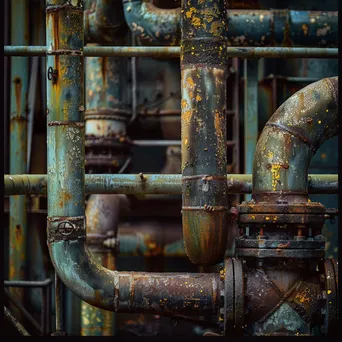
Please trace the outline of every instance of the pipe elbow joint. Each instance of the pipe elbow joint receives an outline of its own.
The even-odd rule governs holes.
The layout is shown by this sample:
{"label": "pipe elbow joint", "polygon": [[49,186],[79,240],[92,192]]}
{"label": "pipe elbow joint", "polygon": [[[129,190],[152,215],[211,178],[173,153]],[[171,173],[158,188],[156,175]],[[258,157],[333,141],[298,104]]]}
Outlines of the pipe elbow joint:
{"label": "pipe elbow joint", "polygon": [[140,0],[122,0],[126,22],[133,34],[139,38],[141,44],[148,45],[176,46],[180,45],[180,8],[172,9],[160,9],[154,6],[153,4],[144,2]]}

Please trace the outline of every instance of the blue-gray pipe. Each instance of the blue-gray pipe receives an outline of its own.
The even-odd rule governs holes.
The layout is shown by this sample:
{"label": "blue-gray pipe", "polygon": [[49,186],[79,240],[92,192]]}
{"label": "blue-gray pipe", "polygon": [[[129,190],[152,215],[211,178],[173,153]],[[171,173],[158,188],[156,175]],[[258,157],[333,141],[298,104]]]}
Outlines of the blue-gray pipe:
{"label": "blue-gray pipe", "polygon": [[[228,45],[233,46],[280,46],[293,47],[297,46],[310,47],[338,47],[338,11],[297,11],[285,9],[255,10],[249,10],[229,9],[227,14],[228,24]],[[154,6],[141,0],[123,0],[125,17],[128,25],[132,32],[139,37],[140,41],[143,45],[178,45],[177,42],[180,42],[180,8],[172,9],[161,9]],[[212,18],[208,12],[208,19]]]}
{"label": "blue-gray pipe", "polygon": [[312,157],[320,146],[327,140],[337,134],[339,129],[338,108],[338,76],[320,80],[305,87],[294,94],[280,106],[266,124],[260,136],[257,144],[253,167],[253,181],[252,198],[257,202],[274,202],[281,197],[289,203],[308,203],[308,168]]}
{"label": "blue-gray pipe", "polygon": [[107,44],[112,44],[114,39],[115,40],[122,35],[123,37],[127,30],[127,26],[125,21],[122,4],[121,0],[96,0],[96,5],[84,11],[84,27],[85,41],[88,43]]}

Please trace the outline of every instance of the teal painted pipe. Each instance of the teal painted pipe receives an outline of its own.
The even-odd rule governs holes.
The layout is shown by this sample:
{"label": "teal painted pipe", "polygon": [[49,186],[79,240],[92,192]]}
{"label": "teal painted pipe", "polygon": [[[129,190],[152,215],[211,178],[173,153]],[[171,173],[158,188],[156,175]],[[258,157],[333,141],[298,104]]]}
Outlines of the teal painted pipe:
{"label": "teal painted pipe", "polygon": [[[47,68],[52,67],[53,73],[47,87],[48,117],[47,143],[48,147],[48,208],[47,231],[49,252],[56,272],[65,285],[71,289],[79,298],[96,307],[110,311],[155,313],[156,314],[166,314],[187,313],[195,315],[206,313],[217,314],[219,305],[220,282],[218,274],[182,274],[123,272],[112,271],[103,267],[94,260],[85,246],[86,232],[84,198],[85,194],[84,179],[84,135],[83,54],[83,19],[82,0],[77,7],[68,1],[56,0],[47,0],[47,44],[55,55],[50,55],[47,60]],[[64,50],[72,50],[72,54],[63,55]],[[180,287],[185,281],[189,286]]]}
{"label": "teal painted pipe", "polygon": [[308,203],[308,168],[312,157],[320,146],[326,141],[338,133],[339,126],[338,121],[338,76],[320,80],[305,87],[297,92],[284,102],[276,111],[266,124],[258,140],[253,167],[253,199],[257,202],[274,202],[280,197],[290,203]]}
{"label": "teal painted pipe", "polygon": [[[244,159],[245,173],[248,174],[252,173],[253,167],[253,161],[257,142],[258,138],[258,64],[258,60],[245,60],[244,63]],[[251,196],[246,194],[245,200],[250,200]]]}
{"label": "teal painted pipe", "polygon": [[[22,57],[13,57],[11,60],[11,91],[10,114],[10,172],[15,175],[27,172],[27,128],[28,106],[27,100],[28,96],[28,81],[29,59]],[[9,252],[9,280],[22,280],[26,279],[27,255],[27,200],[26,196],[12,196],[10,201]],[[11,1],[11,44],[28,45],[29,39],[28,2],[24,0]],[[12,289],[11,292],[20,302],[23,300],[23,289]]]}
{"label": "teal painted pipe", "polygon": [[[143,181],[140,175],[130,174],[85,174],[85,190],[87,194],[167,194],[174,195],[181,194],[181,175],[177,174],[143,175]],[[26,194],[47,195],[47,175],[26,175],[4,175],[4,192],[5,196],[10,195]],[[338,190],[338,175],[334,174],[308,174],[308,189],[310,194],[335,194]],[[252,193],[252,174],[227,174],[227,179],[228,193],[235,193],[248,194]]]}
{"label": "teal painted pipe", "polygon": [[[241,58],[315,58],[334,59],[338,58],[338,48],[306,48],[296,47],[292,48],[288,47],[227,47],[227,58],[235,58],[233,57]],[[152,57],[156,58],[175,57],[180,57],[180,47],[172,46],[171,47],[167,46],[160,47],[154,46],[136,46],[132,47],[120,46],[86,46],[84,49],[84,56],[89,57]],[[49,54],[45,46],[4,46],[4,56],[43,56],[47,53]]]}

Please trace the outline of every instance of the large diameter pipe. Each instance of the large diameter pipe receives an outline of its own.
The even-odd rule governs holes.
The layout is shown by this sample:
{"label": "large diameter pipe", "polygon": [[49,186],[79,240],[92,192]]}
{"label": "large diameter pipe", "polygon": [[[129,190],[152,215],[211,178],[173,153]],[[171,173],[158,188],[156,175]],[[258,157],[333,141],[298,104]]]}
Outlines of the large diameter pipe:
{"label": "large diameter pipe", "polygon": [[[20,174],[27,171],[27,140],[28,94],[28,75],[29,59],[21,57],[16,57],[11,59],[11,86],[10,119],[10,174]],[[26,271],[27,261],[27,200],[26,196],[14,196],[10,198],[9,247],[9,280],[24,280]],[[28,23],[28,4],[26,0],[11,1],[11,44],[28,45]],[[24,293],[22,289],[11,289],[11,293],[21,302],[23,298]],[[20,25],[17,24],[19,19]]]}
{"label": "large diameter pipe", "polygon": [[[232,58],[313,58],[334,59],[338,58],[338,48],[312,48],[296,47],[292,48],[288,47],[227,47],[227,57]],[[173,46],[169,47],[145,46],[136,46],[132,47],[118,46],[86,46],[83,52],[85,57],[152,57],[157,58],[176,57],[180,57],[180,47]],[[51,51],[44,46],[4,46],[4,56],[44,56]]]}
{"label": "large diameter pipe", "polygon": [[295,203],[308,201],[308,168],[312,157],[320,146],[327,140],[337,134],[339,128],[338,111],[338,76],[320,80],[305,87],[294,94],[280,106],[266,124],[258,140],[253,168],[253,199],[258,202],[269,202],[276,201],[280,196],[284,200]]}
{"label": "large diameter pipe", "polygon": [[185,248],[187,254],[193,263],[205,265],[214,264],[224,258],[227,241],[228,212],[226,166],[227,162],[226,149],[226,75],[227,57],[226,53],[227,43],[226,37],[227,25],[227,18],[225,8],[225,1],[201,2],[191,0],[182,2],[181,83],[182,98],[181,104],[182,170],[182,211],[183,233]]}
{"label": "large diameter pipe", "polygon": [[[140,175],[130,174],[85,174],[85,190],[87,194],[168,194],[172,195],[181,194],[181,180],[182,176],[178,174],[143,175],[143,180]],[[47,175],[24,175],[4,175],[4,195],[8,196],[24,194],[47,195]],[[308,189],[310,194],[335,194],[338,190],[338,175],[334,174],[308,174]],[[252,193],[252,174],[227,174],[227,181],[228,193],[237,194],[248,194]]]}
{"label": "large diameter pipe", "polygon": [[[58,77],[47,85],[48,113],[48,226],[47,231],[49,252],[56,272],[65,285],[71,289],[79,298],[96,307],[111,311],[138,312],[153,312],[157,314],[187,313],[198,315],[203,312],[212,314],[218,311],[220,296],[220,282],[218,274],[161,274],[131,273],[112,271],[103,267],[92,258],[85,245],[86,234],[85,227],[84,146],[84,131],[83,54],[83,1],[78,1],[76,6],[65,0],[47,0],[46,6],[47,34],[47,44],[55,54],[48,57],[46,65],[58,71]],[[66,55],[65,50],[73,52]]]}

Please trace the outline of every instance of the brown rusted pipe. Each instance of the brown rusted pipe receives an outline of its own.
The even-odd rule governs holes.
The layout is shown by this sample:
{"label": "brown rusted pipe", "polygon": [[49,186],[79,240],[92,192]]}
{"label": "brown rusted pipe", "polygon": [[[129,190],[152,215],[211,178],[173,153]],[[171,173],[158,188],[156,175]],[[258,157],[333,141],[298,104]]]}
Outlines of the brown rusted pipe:
{"label": "brown rusted pipe", "polygon": [[338,116],[338,77],[330,77],[313,83],[300,90],[293,95],[279,107],[267,123],[260,136],[257,144],[253,168],[253,200],[259,202],[274,202],[281,200],[290,203],[306,203],[308,199],[308,168],[312,157],[320,146],[327,140],[336,135],[339,129]]}

